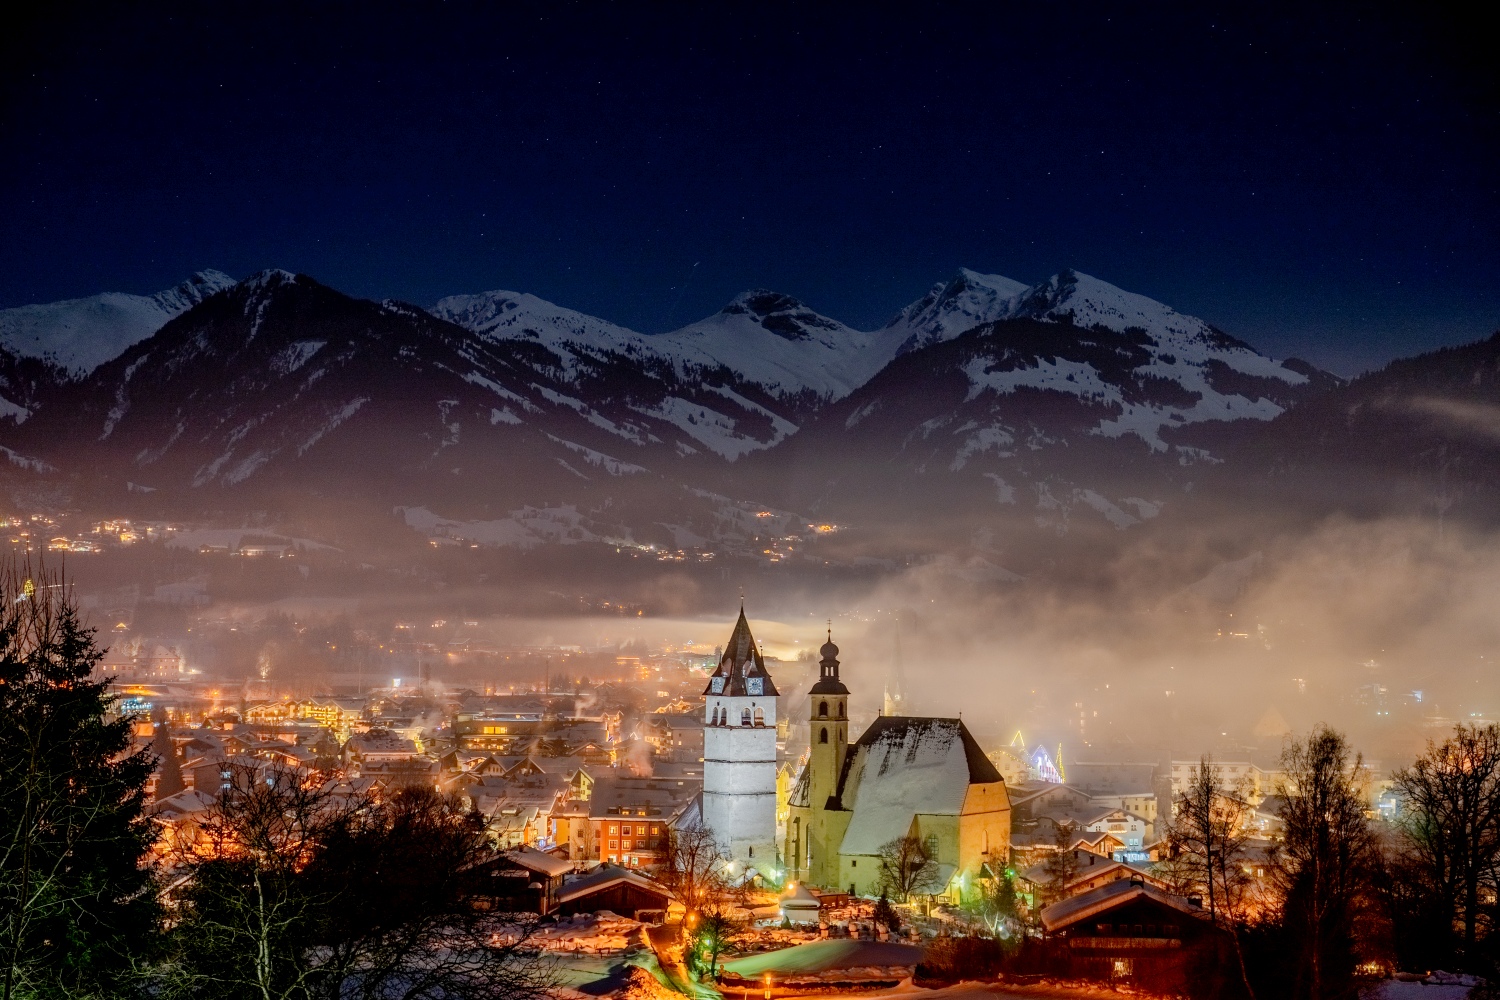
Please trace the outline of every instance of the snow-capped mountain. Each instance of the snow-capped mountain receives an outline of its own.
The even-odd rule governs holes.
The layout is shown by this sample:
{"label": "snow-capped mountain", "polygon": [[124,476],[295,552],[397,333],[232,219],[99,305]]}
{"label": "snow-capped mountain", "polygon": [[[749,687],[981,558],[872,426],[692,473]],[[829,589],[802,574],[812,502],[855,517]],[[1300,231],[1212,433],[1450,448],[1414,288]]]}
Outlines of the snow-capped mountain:
{"label": "snow-capped mountain", "polygon": [[899,337],[898,352],[902,354],[948,340],[982,324],[1010,317],[1015,301],[1029,289],[1025,284],[1000,275],[984,274],[962,267],[954,278],[934,285],[927,295],[904,308],[889,321],[886,328]]}
{"label": "snow-capped mountain", "polygon": [[201,270],[175,287],[148,296],[107,292],[84,298],[0,310],[0,347],[18,356],[43,359],[63,369],[71,377],[82,376],[159,330],[165,323],[215,293],[233,285],[235,281],[221,271]]}
{"label": "snow-capped mountain", "polygon": [[818,313],[791,296],[766,290],[743,292],[714,315],[669,333],[647,335],[555,305],[532,295],[499,290],[475,295],[455,295],[438,301],[432,313],[489,338],[533,340],[564,352],[609,352],[632,356],[645,362],[670,365],[680,379],[713,379],[727,372],[740,381],[754,383],[773,396],[805,406],[844,396],[866,381],[892,357],[892,334],[860,332]]}
{"label": "snow-capped mountain", "polygon": [[610,395],[606,402],[586,393],[583,398],[625,408],[642,417],[670,423],[692,440],[678,449],[683,456],[705,451],[730,460],[778,444],[827,401],[843,397],[880,369],[894,353],[891,335],[860,332],[817,313],[788,295],[757,289],[739,295],[715,315],[672,332],[646,335],[526,294],[504,291],[444,297],[431,312],[494,343],[531,343],[553,355],[549,368],[560,379],[576,386],[590,380],[588,370],[607,366],[615,373],[607,385],[596,378],[590,392]]}
{"label": "snow-capped mountain", "polygon": [[[553,321],[478,335],[407,304],[351,299],[304,276],[267,270],[209,299],[59,393],[11,438],[20,451],[137,484],[180,490],[366,491],[406,503],[467,498],[581,497],[602,482],[610,495],[631,490],[619,483],[706,453],[728,456],[774,443],[797,429],[774,409],[781,401],[727,370],[682,382],[672,366],[613,331],[568,327],[588,319],[539,309]],[[494,298],[488,305],[499,319],[519,311]]]}
{"label": "snow-capped mountain", "polygon": [[842,398],[874,376],[894,355],[898,343],[891,331],[861,332],[815,312],[791,296],[761,289],[742,293],[715,315],[672,332],[650,338],[658,350],[671,357],[684,374],[726,368],[784,398],[812,398],[819,403]]}
{"label": "snow-capped mountain", "polygon": [[643,334],[520,292],[445,297],[430,310],[349,298],[304,276],[269,270],[205,299],[79,380],[64,385],[0,443],[54,467],[192,496],[316,493],[376,497],[442,517],[503,503],[551,510],[598,502],[622,519],[632,503],[650,522],[709,538],[713,528],[662,512],[686,495],[751,498],[792,510],[856,517],[881,508],[910,512],[1001,510],[1052,529],[1067,525],[1070,510],[1116,529],[1149,519],[1229,452],[1222,428],[1261,424],[1338,381],[1300,362],[1275,362],[1203,322],[1083,274],[1066,271],[1033,286],[964,269],[875,332],[859,332],[777,292],[746,291],[713,316],[666,334]]}
{"label": "snow-capped mountain", "polygon": [[[1079,273],[1067,271],[1004,299],[1007,280],[966,272],[902,312],[889,328],[908,331],[911,346],[867,384],[823,410],[797,437],[751,468],[793,490],[780,500],[795,507],[879,497],[882,504],[909,503],[927,511],[986,495],[992,504],[1032,510],[1039,524],[1066,525],[1069,510],[1090,511],[1118,528],[1151,518],[1171,496],[1203,476],[1203,466],[1221,462],[1222,428],[1258,425],[1337,385],[1339,380],[1299,361],[1276,362],[1192,316]],[[996,317],[955,334],[969,318]]]}

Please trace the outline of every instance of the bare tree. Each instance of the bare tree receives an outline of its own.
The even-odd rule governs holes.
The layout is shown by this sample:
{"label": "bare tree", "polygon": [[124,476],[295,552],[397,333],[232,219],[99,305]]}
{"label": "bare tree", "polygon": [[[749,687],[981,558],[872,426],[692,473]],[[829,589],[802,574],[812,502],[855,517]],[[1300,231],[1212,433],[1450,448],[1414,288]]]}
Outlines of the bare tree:
{"label": "bare tree", "polygon": [[500,857],[485,838],[482,821],[430,788],[400,788],[383,800],[351,795],[287,769],[269,769],[258,779],[231,787],[204,824],[204,840],[180,858],[186,880],[173,939],[175,960],[162,978],[163,994],[272,1000],[435,1000],[447,997],[538,1000],[552,985],[546,965],[520,951],[530,924],[476,905],[483,891],[475,876]]}
{"label": "bare tree", "polygon": [[1283,751],[1282,766],[1286,776],[1277,787],[1284,799],[1285,838],[1278,846],[1273,869],[1281,893],[1284,923],[1297,947],[1297,995],[1315,1000],[1351,995],[1356,956],[1355,924],[1376,863],[1376,843],[1364,813],[1362,758],[1351,750],[1342,734],[1320,725],[1303,741],[1294,741]]}
{"label": "bare tree", "polygon": [[1493,931],[1490,915],[1481,900],[1495,891],[1500,870],[1500,730],[1493,724],[1484,727],[1459,725],[1444,743],[1428,742],[1426,752],[1411,765],[1394,774],[1394,785],[1407,800],[1401,821],[1409,856],[1444,918],[1462,929],[1460,952],[1465,962],[1474,962],[1478,940]]}
{"label": "bare tree", "polygon": [[669,829],[664,860],[658,873],[659,879],[684,907],[686,918],[705,912],[716,912],[722,908],[730,895],[731,889],[727,867],[728,859],[709,826],[698,824],[690,827]]}
{"label": "bare tree", "polygon": [[1038,908],[1066,898],[1069,886],[1077,875],[1079,868],[1078,858],[1072,846],[1072,832],[1070,826],[1058,826],[1054,834],[1055,850],[1049,854],[1043,862],[1045,881],[1042,887],[1042,899]]}
{"label": "bare tree", "polygon": [[1174,889],[1185,895],[1199,895],[1207,902],[1210,917],[1217,923],[1242,921],[1252,880],[1246,869],[1249,806],[1238,789],[1226,786],[1221,769],[1208,754],[1189,772],[1189,783],[1175,803],[1175,810],[1166,835],[1171,859],[1162,867],[1174,883]]}
{"label": "bare tree", "polygon": [[1187,786],[1175,803],[1175,811],[1166,833],[1170,858],[1160,869],[1182,895],[1198,895],[1208,901],[1210,919],[1217,925],[1227,925],[1233,934],[1242,981],[1248,994],[1252,993],[1239,938],[1240,926],[1246,915],[1246,902],[1254,882],[1246,867],[1249,807],[1240,788],[1229,788],[1223,780],[1222,769],[1206,754],[1190,772]]}
{"label": "bare tree", "polygon": [[937,861],[925,842],[913,834],[893,838],[879,848],[878,887],[902,902],[908,902],[913,895],[929,893],[937,889]]}

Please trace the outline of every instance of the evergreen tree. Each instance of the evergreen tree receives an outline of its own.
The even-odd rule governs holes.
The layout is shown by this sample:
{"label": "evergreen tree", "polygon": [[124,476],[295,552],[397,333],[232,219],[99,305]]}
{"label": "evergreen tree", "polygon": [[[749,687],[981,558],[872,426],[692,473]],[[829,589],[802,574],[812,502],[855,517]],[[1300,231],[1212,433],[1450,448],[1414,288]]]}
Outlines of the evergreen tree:
{"label": "evergreen tree", "polygon": [[3,997],[87,996],[115,991],[135,958],[149,953],[157,928],[157,904],[150,873],[142,862],[152,838],[143,810],[144,787],[155,763],[149,751],[131,752],[131,719],[116,716],[108,682],[90,679],[100,655],[62,579],[22,564],[0,575],[0,956]]}
{"label": "evergreen tree", "polygon": [[184,790],[186,786],[171,736],[171,726],[165,712],[160,712],[156,722],[152,746],[152,752],[158,763],[157,779],[154,795],[155,801],[160,801]]}
{"label": "evergreen tree", "polygon": [[882,890],[881,894],[874,908],[873,919],[875,923],[882,925],[892,934],[899,934],[901,927],[901,921],[894,907],[890,902],[886,891]]}

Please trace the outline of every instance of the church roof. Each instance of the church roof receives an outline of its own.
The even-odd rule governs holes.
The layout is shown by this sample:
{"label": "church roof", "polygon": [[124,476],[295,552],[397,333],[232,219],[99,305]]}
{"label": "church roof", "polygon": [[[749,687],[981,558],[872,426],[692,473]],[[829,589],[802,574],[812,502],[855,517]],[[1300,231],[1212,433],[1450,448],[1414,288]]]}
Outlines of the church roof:
{"label": "church roof", "polygon": [[847,756],[837,795],[844,808],[853,812],[841,849],[844,854],[874,855],[884,844],[907,833],[915,815],[959,815],[970,785],[1004,781],[960,719],[913,717],[880,717],[863,733]]}
{"label": "church roof", "polygon": [[755,678],[761,679],[761,690],[755,694],[774,698],[778,693],[765,667],[763,657],[752,636],[742,607],[740,614],[716,670],[711,676],[704,695],[750,696],[746,681]]}

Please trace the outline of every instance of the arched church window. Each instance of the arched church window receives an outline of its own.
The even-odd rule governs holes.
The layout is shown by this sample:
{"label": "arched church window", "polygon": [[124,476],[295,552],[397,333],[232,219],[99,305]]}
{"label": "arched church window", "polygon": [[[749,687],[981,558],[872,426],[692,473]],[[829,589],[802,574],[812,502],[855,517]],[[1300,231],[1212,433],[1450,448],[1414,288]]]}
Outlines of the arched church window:
{"label": "arched church window", "polygon": [[764,712],[762,708],[758,707],[754,711],[754,725],[758,727],[763,727],[765,724]]}
{"label": "arched church window", "polygon": [[825,718],[828,716],[828,706],[826,701],[819,702],[819,718]]}
{"label": "arched church window", "polygon": [[845,718],[845,707],[843,703],[839,703],[838,710],[838,717],[841,719]]}
{"label": "arched church window", "polygon": [[742,709],[741,720],[741,726],[751,726],[751,714],[750,709],[746,708]]}
{"label": "arched church window", "polygon": [[828,731],[826,727],[821,729],[819,742],[823,744],[828,743]]}

